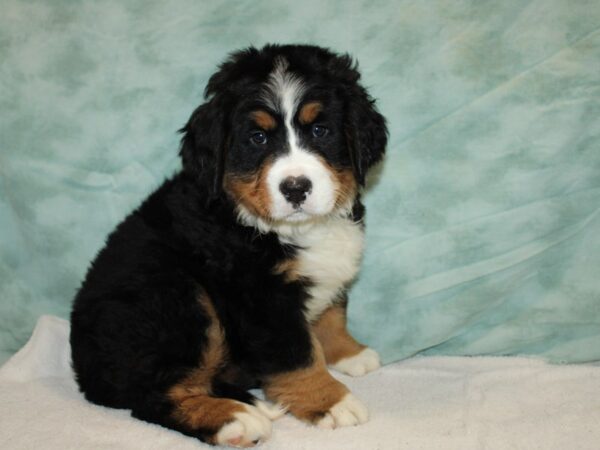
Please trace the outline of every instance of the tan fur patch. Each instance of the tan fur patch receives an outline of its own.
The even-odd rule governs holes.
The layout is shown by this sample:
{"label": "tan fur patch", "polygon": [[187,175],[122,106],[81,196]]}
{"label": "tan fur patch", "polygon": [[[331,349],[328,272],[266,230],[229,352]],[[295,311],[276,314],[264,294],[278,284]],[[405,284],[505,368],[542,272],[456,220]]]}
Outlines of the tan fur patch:
{"label": "tan fur patch", "polygon": [[338,305],[333,305],[325,311],[313,325],[313,331],[323,348],[325,359],[328,364],[334,364],[341,360],[355,355],[361,352],[366,346],[359,343],[348,333],[346,326],[346,311],[344,306]]}
{"label": "tan fur patch", "polygon": [[219,368],[224,364],[227,357],[227,349],[224,332],[211,300],[205,295],[201,295],[199,301],[204,308],[211,321],[206,333],[207,339],[207,346],[203,354],[202,367],[201,369],[206,376],[210,377],[207,381],[211,380]]}
{"label": "tan fur patch", "polygon": [[283,275],[286,282],[292,282],[296,281],[300,279],[299,268],[299,260],[296,258],[291,258],[283,261],[275,266],[273,270],[273,274]]}
{"label": "tan fur patch", "polygon": [[198,367],[190,372],[184,379],[169,389],[167,396],[175,406],[173,414],[174,418],[191,429],[195,429],[200,427],[217,430],[224,424],[233,419],[233,413],[244,410],[243,406],[231,400],[211,397],[210,392],[212,379],[226,361],[227,357],[227,350],[224,332],[212,303],[206,294],[202,294],[198,301],[203,307],[211,322],[206,331],[207,342]]}
{"label": "tan fur patch", "polygon": [[320,419],[349,392],[348,388],[331,376],[326,367],[323,352],[317,340],[313,337],[313,359],[311,365],[304,368],[270,377],[264,384],[264,392],[268,398],[283,405],[296,417],[310,423],[314,423]]}
{"label": "tan fur patch", "polygon": [[[176,420],[187,427],[191,430],[196,430],[200,428],[214,430],[215,435],[222,426],[235,419],[234,414],[237,412],[242,412],[246,410],[244,405],[236,401],[228,399],[211,397],[204,394],[187,395],[179,398],[174,392],[170,397],[177,405],[173,415]],[[209,442],[214,444],[215,442],[209,438]]]}
{"label": "tan fur patch", "polygon": [[251,115],[256,124],[264,130],[268,131],[276,128],[277,123],[275,119],[272,115],[265,111],[261,110],[256,110],[251,113]]}
{"label": "tan fur patch", "polygon": [[298,117],[301,124],[307,124],[311,123],[315,120],[318,115],[320,111],[322,111],[323,107],[321,103],[316,101],[314,102],[310,102],[302,106],[302,108],[300,109]]}
{"label": "tan fur patch", "polygon": [[271,201],[266,179],[270,168],[272,164],[269,162],[265,162],[258,173],[248,176],[237,176],[234,174],[226,174],[224,178],[224,189],[232,197],[235,202],[242,205],[255,215],[268,219],[270,215],[270,207]]}
{"label": "tan fur patch", "polygon": [[334,176],[334,182],[337,196],[336,201],[336,206],[340,206],[345,204],[355,197],[357,193],[357,184],[353,173],[351,169],[338,169],[332,171]]}
{"label": "tan fur patch", "polygon": [[336,193],[336,207],[339,207],[348,203],[355,197],[358,191],[358,186],[352,169],[346,168],[341,169],[333,167],[326,159],[319,157],[321,162],[329,171],[331,173],[334,184],[334,188]]}

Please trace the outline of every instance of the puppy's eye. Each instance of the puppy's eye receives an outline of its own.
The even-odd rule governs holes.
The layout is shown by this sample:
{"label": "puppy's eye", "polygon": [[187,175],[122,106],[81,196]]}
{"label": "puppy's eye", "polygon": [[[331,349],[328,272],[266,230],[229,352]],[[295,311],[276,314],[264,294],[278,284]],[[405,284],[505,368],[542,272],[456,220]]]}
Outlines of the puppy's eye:
{"label": "puppy's eye", "polygon": [[256,131],[251,134],[250,138],[252,142],[258,145],[263,145],[267,143],[267,136],[265,132],[261,131]]}
{"label": "puppy's eye", "polygon": [[323,137],[328,134],[329,129],[321,125],[313,125],[312,128],[312,133],[314,137],[319,138]]}

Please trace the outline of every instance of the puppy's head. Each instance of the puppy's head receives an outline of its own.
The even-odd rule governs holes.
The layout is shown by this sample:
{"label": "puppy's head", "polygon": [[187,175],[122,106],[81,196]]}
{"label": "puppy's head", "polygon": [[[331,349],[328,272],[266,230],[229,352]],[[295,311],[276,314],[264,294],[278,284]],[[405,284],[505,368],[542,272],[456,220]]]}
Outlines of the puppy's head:
{"label": "puppy's head", "polygon": [[251,223],[301,223],[336,214],[346,214],[351,208],[368,169],[382,158],[387,140],[386,122],[374,107],[374,102],[359,83],[360,76],[352,59],[346,55],[336,55],[325,49],[311,46],[281,46],[272,45],[259,49],[251,48],[232,54],[210,79],[205,92],[206,103],[197,108],[185,127],[181,151],[184,169],[206,184],[212,196],[225,195],[234,202],[241,217]]}

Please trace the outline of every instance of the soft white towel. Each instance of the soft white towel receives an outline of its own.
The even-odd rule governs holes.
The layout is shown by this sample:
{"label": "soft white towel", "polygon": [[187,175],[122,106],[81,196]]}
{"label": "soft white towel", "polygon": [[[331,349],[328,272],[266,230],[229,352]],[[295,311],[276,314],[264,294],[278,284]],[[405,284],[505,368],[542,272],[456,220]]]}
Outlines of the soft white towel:
{"label": "soft white towel", "polygon": [[[384,449],[570,449],[600,449],[600,367],[586,365],[554,366],[534,359],[478,357],[474,358],[437,357],[433,358],[416,358],[388,366],[362,378],[339,376],[370,408],[371,418],[366,425],[329,431],[309,427],[288,416],[275,422],[271,439],[260,447],[266,450],[322,449],[359,450]],[[58,318],[47,316],[40,318],[30,342],[0,369],[0,448],[5,449],[180,449],[208,448],[204,444],[161,427],[144,423],[130,417],[128,411],[107,409],[87,403],[78,391],[69,366],[68,322]]]}

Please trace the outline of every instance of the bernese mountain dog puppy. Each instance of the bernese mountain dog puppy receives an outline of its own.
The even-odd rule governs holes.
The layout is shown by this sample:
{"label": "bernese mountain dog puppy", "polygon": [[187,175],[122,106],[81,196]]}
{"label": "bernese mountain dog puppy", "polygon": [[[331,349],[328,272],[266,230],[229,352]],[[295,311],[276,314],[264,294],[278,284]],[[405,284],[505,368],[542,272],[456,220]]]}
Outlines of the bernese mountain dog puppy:
{"label": "bernese mountain dog puppy", "polygon": [[[386,122],[359,81],[360,76],[352,57],[309,45],[269,45],[233,52],[210,79],[205,91],[205,102],[196,109],[182,131],[182,170],[165,182],[112,232],[90,268],[75,299],[71,316],[72,365],[81,390],[90,402],[110,407],[130,409],[134,417],[172,429],[212,444],[247,447],[269,438],[272,421],[286,411],[305,422],[327,428],[356,425],[369,419],[365,406],[328,372],[327,366],[356,377],[380,367],[377,353],[354,340],[346,329],[346,292],[358,270],[364,239],[364,207],[359,199],[367,170],[382,158],[387,142]],[[268,402],[260,400],[247,391],[252,388],[262,388]]]}

